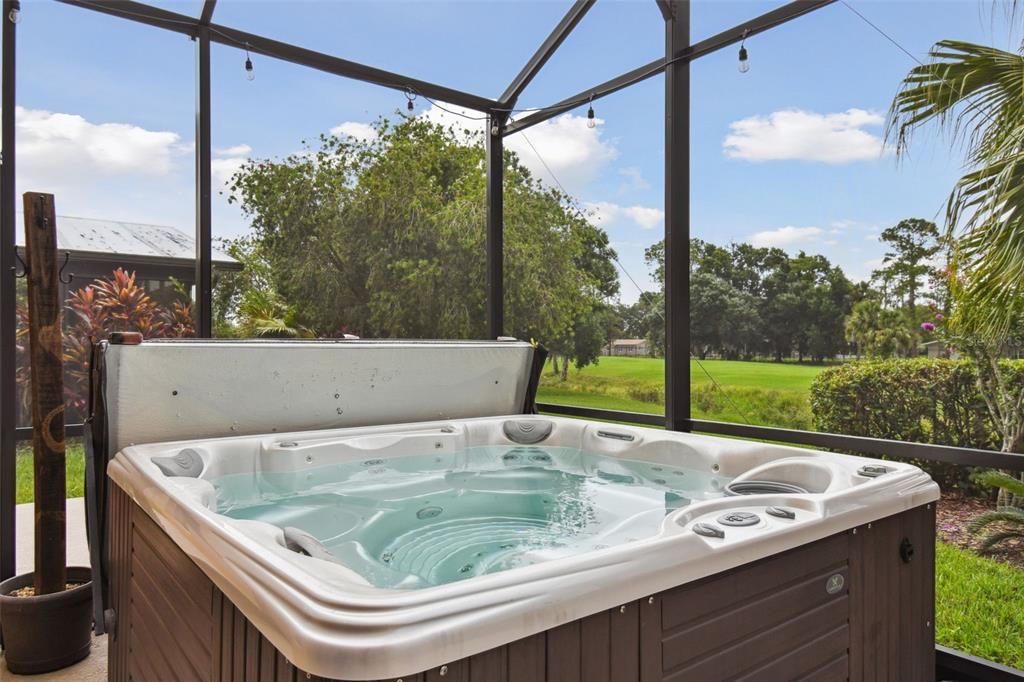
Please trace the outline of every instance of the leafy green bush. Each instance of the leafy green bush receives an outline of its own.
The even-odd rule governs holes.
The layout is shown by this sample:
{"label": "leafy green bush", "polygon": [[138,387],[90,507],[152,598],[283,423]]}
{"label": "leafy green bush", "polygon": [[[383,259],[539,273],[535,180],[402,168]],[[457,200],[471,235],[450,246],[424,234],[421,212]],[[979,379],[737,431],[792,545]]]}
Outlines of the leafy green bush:
{"label": "leafy green bush", "polygon": [[[918,358],[849,363],[823,370],[812,383],[810,400],[816,428],[821,431],[879,438],[987,449],[999,449],[1000,439],[978,387],[975,367],[968,361]],[[971,488],[970,471],[965,467],[943,463],[915,461],[945,487]],[[1024,389],[1024,361],[1004,361],[1005,375],[1008,381]]]}

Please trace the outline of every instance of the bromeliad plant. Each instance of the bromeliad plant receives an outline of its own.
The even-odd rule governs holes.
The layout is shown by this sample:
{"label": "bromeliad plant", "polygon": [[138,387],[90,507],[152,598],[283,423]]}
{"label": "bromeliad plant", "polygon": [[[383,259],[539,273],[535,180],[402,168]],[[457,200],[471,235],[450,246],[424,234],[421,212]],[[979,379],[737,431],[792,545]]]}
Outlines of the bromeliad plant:
{"label": "bromeliad plant", "polygon": [[1007,540],[1016,539],[1024,540],[1024,502],[1024,482],[1004,473],[996,471],[987,471],[975,477],[980,484],[999,489],[1002,497],[1008,500],[1009,504],[979,515],[970,521],[968,528],[972,534],[980,536],[979,552],[989,552]]}
{"label": "bromeliad plant", "polygon": [[[96,280],[91,284],[71,293],[64,305],[64,320],[63,357],[65,372],[64,392],[66,409],[73,412],[85,409],[88,396],[89,362],[91,345],[116,331],[139,331],[146,338],[174,338],[195,336],[191,305],[177,300],[170,307],[160,306],[136,281],[136,273],[117,268],[109,277]],[[19,326],[17,334],[18,371],[17,380],[23,413],[27,413],[30,374],[27,359],[27,312],[19,305],[18,314]]]}

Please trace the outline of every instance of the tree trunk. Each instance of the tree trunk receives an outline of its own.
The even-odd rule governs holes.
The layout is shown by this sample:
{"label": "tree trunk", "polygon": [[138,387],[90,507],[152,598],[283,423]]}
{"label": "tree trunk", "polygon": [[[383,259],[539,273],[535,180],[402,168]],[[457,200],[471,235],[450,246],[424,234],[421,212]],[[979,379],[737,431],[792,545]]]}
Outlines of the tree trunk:
{"label": "tree trunk", "polygon": [[66,505],[62,338],[59,279],[57,264],[56,221],[53,194],[24,193],[25,238],[27,258],[28,300],[34,460],[35,558],[34,586],[37,595],[64,591],[66,583],[66,530],[65,525]]}
{"label": "tree trunk", "polygon": [[569,358],[564,356],[562,360],[561,373],[560,377],[563,382],[567,380],[568,371],[569,367]]}

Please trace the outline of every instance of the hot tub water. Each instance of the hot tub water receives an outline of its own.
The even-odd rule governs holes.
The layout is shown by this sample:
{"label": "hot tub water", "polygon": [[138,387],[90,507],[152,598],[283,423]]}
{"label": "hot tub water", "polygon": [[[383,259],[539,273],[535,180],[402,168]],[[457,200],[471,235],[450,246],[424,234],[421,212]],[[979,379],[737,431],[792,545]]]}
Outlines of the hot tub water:
{"label": "hot tub water", "polygon": [[282,528],[295,527],[312,535],[342,563],[378,588],[417,588],[434,586],[655,536],[666,514],[695,500],[721,496],[729,478],[697,470],[608,456],[562,446],[473,446],[460,451],[373,458],[322,465],[311,460],[305,471],[280,473],[268,471],[234,474],[212,479],[218,497],[218,512],[232,518],[262,521]]}

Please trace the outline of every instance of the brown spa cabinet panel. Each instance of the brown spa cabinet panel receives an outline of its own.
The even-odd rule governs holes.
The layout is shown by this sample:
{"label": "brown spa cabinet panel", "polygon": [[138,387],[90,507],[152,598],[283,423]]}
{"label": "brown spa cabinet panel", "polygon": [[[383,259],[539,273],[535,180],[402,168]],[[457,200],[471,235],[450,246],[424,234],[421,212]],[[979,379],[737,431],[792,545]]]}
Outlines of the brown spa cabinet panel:
{"label": "brown spa cabinet panel", "polygon": [[[833,680],[911,682],[934,680],[934,508],[928,504],[713,576],[626,603],[443,666],[390,679],[411,682],[678,682]],[[112,606],[116,613],[116,628],[109,638],[109,679],[113,681],[216,680],[246,682],[324,680],[294,668],[134,501],[120,488],[112,484],[109,521]]]}

